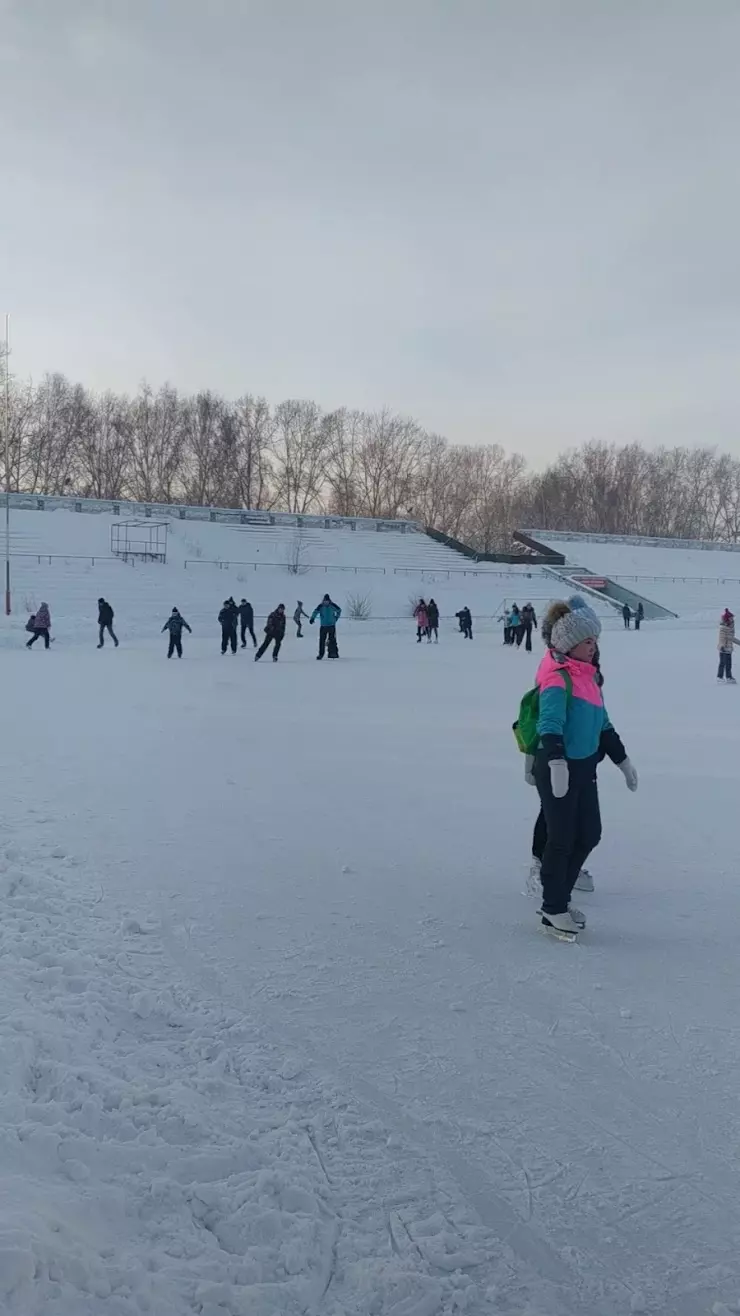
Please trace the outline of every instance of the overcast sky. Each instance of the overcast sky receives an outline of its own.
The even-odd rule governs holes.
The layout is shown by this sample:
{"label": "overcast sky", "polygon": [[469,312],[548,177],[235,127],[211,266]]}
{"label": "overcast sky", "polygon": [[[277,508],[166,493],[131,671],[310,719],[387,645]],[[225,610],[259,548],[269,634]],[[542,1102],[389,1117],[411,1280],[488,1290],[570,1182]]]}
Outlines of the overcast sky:
{"label": "overcast sky", "polygon": [[498,441],[537,462],[590,437],[648,442],[716,442],[740,454],[740,3],[736,0],[0,0],[0,310],[13,312],[15,371],[37,377],[55,368],[96,388],[133,389],[141,379],[240,394],[314,398],[326,406],[393,407],[457,441]]}

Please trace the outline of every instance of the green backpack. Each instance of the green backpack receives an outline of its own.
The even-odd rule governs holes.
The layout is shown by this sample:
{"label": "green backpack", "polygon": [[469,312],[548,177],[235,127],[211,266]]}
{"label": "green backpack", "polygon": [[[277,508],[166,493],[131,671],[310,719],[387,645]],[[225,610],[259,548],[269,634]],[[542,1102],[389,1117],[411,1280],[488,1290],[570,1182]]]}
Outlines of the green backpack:
{"label": "green backpack", "polygon": [[[520,751],[526,755],[534,755],[539,745],[540,738],[537,730],[540,708],[540,688],[536,686],[523,695],[520,705],[518,719],[513,725],[514,736]],[[562,672],[564,679],[567,706],[572,696],[572,681],[568,670],[562,667],[555,669]]]}

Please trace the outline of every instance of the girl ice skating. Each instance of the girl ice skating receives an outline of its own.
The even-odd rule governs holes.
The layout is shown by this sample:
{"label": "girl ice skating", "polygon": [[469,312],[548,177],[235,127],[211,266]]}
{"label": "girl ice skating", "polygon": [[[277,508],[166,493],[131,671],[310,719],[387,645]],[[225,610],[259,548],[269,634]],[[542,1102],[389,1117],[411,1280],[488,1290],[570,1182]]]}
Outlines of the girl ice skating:
{"label": "girl ice skating", "polygon": [[[547,828],[543,811],[541,807],[534,827],[532,843],[532,861],[527,881],[526,894],[541,900],[541,865],[547,840]],[[594,893],[594,878],[588,869],[582,868],[575,882],[574,890],[586,893]],[[595,615],[581,595],[576,594],[568,598],[568,605],[572,611],[587,610],[595,619]],[[600,664],[600,652],[597,644],[592,661],[596,674],[597,684],[603,688],[604,680]],[[551,643],[550,620],[547,616],[543,619],[541,631],[543,641],[549,649]],[[525,763],[525,779],[529,785],[535,786],[533,773],[534,759],[529,755]],[[606,756],[602,746],[599,752],[599,762]]]}
{"label": "girl ice skating", "polygon": [[619,767],[631,792],[637,789],[637,773],[607,715],[593,660],[601,625],[589,608],[574,609],[561,601],[550,607],[546,621],[551,646],[537,673],[536,684],[539,696],[536,749],[533,773],[548,830],[541,871],[543,898],[540,914],[543,928],[572,941],[585,925],[585,917],[569,903],[579,871],[602,837],[596,773],[600,750]]}

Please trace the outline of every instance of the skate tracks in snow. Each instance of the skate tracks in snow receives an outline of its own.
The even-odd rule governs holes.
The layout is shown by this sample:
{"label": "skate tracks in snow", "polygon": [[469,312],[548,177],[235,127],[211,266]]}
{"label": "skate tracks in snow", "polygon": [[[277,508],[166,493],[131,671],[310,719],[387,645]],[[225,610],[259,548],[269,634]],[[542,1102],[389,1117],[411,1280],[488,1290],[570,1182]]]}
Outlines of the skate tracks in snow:
{"label": "skate tracks in snow", "polygon": [[[629,797],[618,774],[601,770],[606,841],[593,865],[598,891],[582,900],[590,925],[574,947],[538,936],[533,905],[522,896],[534,806],[506,725],[530,674],[526,657],[481,644],[416,649],[343,636],[343,663],[324,670],[311,657],[256,671],[256,692],[235,660],[201,695],[206,661],[163,670],[144,653],[118,669],[116,695],[129,709],[126,740],[101,773],[97,729],[111,707],[111,669],[85,668],[86,723],[72,716],[80,655],[62,655],[48,682],[8,712],[7,818],[0,869],[4,892],[3,950],[9,997],[4,1035],[6,1199],[0,1255],[0,1296],[9,1314],[140,1312],[210,1316],[455,1316],[608,1316],[641,1311],[679,1316],[740,1311],[735,1218],[740,1192],[735,924],[740,904],[728,835],[740,783],[725,691],[693,680],[694,706],[686,710],[685,680],[705,659],[700,637],[682,632],[677,676],[673,636],[649,631],[639,652],[628,637],[608,636],[608,706],[642,775],[640,794]],[[55,739],[40,765],[32,742],[55,717]],[[661,702],[645,708],[644,687],[661,680]],[[187,743],[176,769],[161,747]]]}

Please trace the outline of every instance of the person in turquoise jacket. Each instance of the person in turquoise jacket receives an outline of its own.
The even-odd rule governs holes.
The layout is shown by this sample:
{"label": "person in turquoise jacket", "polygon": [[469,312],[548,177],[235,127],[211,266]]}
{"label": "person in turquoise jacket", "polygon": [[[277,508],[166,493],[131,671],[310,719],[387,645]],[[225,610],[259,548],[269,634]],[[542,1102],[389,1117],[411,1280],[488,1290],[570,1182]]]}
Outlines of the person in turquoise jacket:
{"label": "person in turquoise jacket", "polygon": [[339,657],[336,635],[336,625],[341,615],[341,607],[332,601],[328,592],[314,610],[310,618],[310,622],[312,626],[318,616],[320,623],[319,650],[316,660],[322,660],[328,647],[328,659],[335,659]]}

